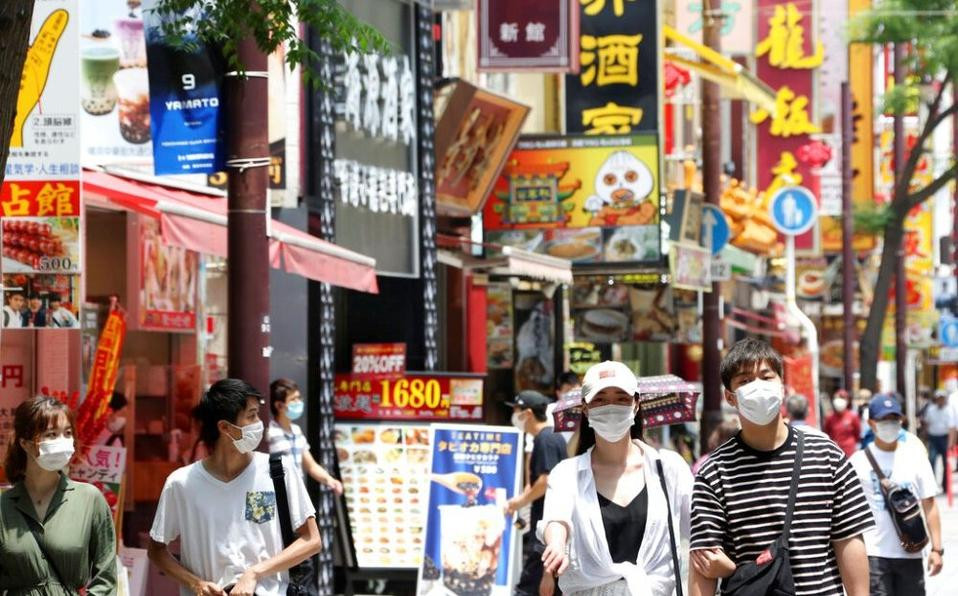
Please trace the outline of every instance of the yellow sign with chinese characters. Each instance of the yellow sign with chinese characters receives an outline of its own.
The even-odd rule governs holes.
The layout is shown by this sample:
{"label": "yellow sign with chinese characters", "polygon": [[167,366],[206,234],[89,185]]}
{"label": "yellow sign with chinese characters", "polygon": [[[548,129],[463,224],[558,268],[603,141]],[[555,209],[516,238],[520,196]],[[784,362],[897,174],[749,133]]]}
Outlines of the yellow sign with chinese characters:
{"label": "yellow sign with chinese characters", "polygon": [[[822,130],[810,121],[808,110],[809,98],[803,95],[798,95],[786,85],[779,89],[776,96],[776,109],[770,127],[770,135],[781,137],[788,137],[806,134],[815,134]],[[752,113],[750,118],[753,123],[760,124],[766,121],[771,116],[766,109],[759,109]]]}
{"label": "yellow sign with chinese characters", "polygon": [[613,35],[599,36],[583,35],[580,40],[581,47],[580,56],[581,71],[580,78],[584,87],[594,83],[599,86],[618,84],[637,85],[639,76],[638,68],[639,46],[643,36],[637,33],[636,35]]}
{"label": "yellow sign with chinese characters", "polygon": [[760,58],[767,56],[770,65],[779,68],[806,69],[813,69],[822,65],[824,58],[824,45],[819,41],[815,46],[815,53],[807,56],[804,49],[805,32],[801,23],[803,18],[794,3],[790,2],[784,5],[775,6],[774,13],[769,20],[770,30],[767,36],[760,41],[756,49],[756,56]]}

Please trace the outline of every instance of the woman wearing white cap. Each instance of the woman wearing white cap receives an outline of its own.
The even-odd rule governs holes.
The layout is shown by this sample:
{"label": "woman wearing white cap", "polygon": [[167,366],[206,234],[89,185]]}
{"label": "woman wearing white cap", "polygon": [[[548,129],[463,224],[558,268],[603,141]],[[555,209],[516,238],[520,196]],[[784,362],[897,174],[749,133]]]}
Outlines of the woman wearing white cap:
{"label": "woman wearing white cap", "polygon": [[607,361],[589,368],[584,378],[582,392],[585,405],[578,456],[559,463],[550,473],[542,522],[538,523],[537,536],[546,546],[543,558],[546,573],[556,574],[563,594],[585,596],[627,595],[634,596],[667,596],[681,590],[677,553],[679,534],[688,535],[689,509],[693,478],[687,464],[676,452],[656,450],[640,440],[642,430],[636,376],[623,363]]}

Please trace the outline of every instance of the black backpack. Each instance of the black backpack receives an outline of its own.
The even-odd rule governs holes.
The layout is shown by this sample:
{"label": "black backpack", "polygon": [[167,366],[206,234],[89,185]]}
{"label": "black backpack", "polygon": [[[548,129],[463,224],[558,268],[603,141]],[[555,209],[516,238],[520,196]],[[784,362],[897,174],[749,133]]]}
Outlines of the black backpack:
{"label": "black backpack", "polygon": [[886,509],[891,517],[902,547],[907,553],[917,553],[922,551],[929,541],[928,533],[922,516],[920,499],[908,488],[902,486],[885,477],[867,446],[864,451],[879,480],[880,489],[884,498]]}
{"label": "black backpack", "polygon": [[782,532],[776,539],[757,559],[738,566],[733,574],[723,582],[722,595],[745,596],[794,596],[796,592],[790,563],[788,539],[792,517],[796,499],[804,447],[803,432],[798,431],[794,433],[797,442],[795,458],[784,523]]}

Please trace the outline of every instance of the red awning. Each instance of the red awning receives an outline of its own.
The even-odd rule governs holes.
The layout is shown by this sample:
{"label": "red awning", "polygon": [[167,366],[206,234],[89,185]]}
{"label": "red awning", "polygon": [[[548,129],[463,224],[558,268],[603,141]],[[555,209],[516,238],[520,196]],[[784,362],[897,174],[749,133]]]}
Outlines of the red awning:
{"label": "red awning", "polygon": [[[84,170],[82,180],[84,198],[88,204],[119,208],[159,219],[164,242],[206,254],[227,257],[227,203],[225,197],[199,194],[153,182],[94,171]],[[324,241],[283,223],[271,220],[268,232],[270,236],[269,250],[271,266],[314,280],[346,288],[378,294],[374,259]]]}

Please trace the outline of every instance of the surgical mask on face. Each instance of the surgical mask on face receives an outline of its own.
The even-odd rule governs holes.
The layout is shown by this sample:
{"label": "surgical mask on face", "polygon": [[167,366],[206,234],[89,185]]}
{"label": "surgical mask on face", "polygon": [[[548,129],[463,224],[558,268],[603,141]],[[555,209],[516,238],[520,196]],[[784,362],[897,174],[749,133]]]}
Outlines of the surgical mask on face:
{"label": "surgical mask on face", "polygon": [[53,472],[61,470],[67,466],[74,455],[75,449],[73,438],[64,437],[60,438],[42,441],[37,443],[39,453],[36,459],[37,463],[42,469]]}
{"label": "surgical mask on face", "polygon": [[901,430],[901,425],[900,421],[894,420],[889,421],[882,421],[876,422],[875,436],[885,443],[892,443],[898,440],[899,434]]}
{"label": "surgical mask on face", "polygon": [[629,432],[635,421],[635,411],[632,405],[625,405],[611,404],[588,410],[588,422],[598,436],[609,442],[616,442],[624,438]]}
{"label": "surgical mask on face", "polygon": [[767,425],[773,421],[779,413],[784,395],[784,387],[780,382],[757,379],[738,388],[735,393],[737,398],[739,414],[751,423],[761,426]]}
{"label": "surgical mask on face", "polygon": [[833,401],[833,406],[836,412],[840,413],[845,411],[847,409],[848,403],[846,399],[842,398],[835,398]]}
{"label": "surgical mask on face", "polygon": [[243,454],[249,453],[255,450],[262,440],[264,428],[262,420],[242,427],[235,425],[232,426],[242,429],[242,437],[238,439],[234,439],[233,442],[238,451]]}
{"label": "surgical mask on face", "polygon": [[514,412],[511,417],[511,422],[512,426],[519,430],[520,432],[524,432],[524,423],[522,418],[520,412]]}
{"label": "surgical mask on face", "polygon": [[302,415],[304,411],[304,403],[301,401],[295,401],[288,404],[286,410],[287,415],[290,420],[294,420],[299,419]]}

